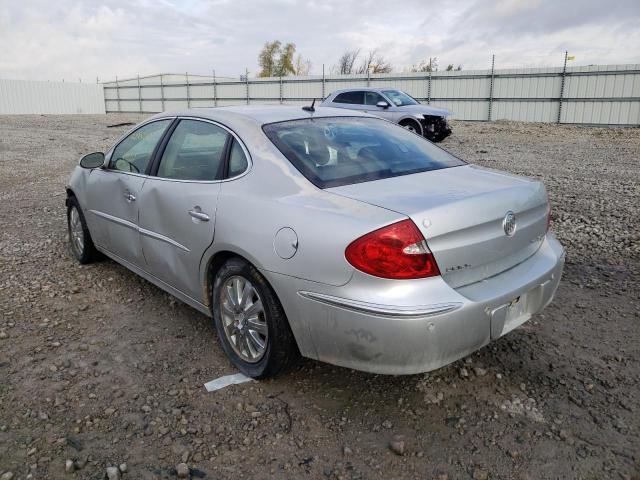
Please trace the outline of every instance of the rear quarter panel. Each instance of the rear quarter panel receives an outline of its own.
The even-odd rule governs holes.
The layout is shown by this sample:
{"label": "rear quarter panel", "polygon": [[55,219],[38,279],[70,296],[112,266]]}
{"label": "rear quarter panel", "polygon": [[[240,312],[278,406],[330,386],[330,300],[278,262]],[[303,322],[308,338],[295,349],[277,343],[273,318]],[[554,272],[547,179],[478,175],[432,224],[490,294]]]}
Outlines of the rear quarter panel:
{"label": "rear quarter panel", "polygon": [[[386,209],[329,193],[316,187],[300,174],[260,130],[243,139],[252,155],[253,166],[248,175],[223,183],[219,197],[215,238],[209,256],[220,250],[229,250],[243,255],[260,269],[331,285],[344,285],[351,277],[354,268],[345,260],[344,253],[347,246],[358,237],[375,229],[407,217]],[[284,227],[292,228],[297,235],[298,247],[294,256],[289,259],[282,258],[275,252],[274,243],[276,233]]]}

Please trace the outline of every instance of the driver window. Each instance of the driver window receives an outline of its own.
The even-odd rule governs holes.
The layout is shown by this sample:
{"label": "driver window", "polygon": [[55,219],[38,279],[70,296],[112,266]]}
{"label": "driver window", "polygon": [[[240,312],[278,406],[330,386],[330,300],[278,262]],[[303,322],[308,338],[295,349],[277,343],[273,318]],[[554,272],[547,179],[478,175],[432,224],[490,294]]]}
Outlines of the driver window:
{"label": "driver window", "polygon": [[366,91],[365,94],[365,105],[377,105],[377,103],[383,101],[387,102],[386,101],[381,95],[376,92],[370,91]]}
{"label": "driver window", "polygon": [[110,169],[128,172],[145,174],[155,147],[168,125],[171,123],[172,119],[167,119],[150,123],[141,127],[133,132],[121,142],[118,145],[114,150],[111,156]]}

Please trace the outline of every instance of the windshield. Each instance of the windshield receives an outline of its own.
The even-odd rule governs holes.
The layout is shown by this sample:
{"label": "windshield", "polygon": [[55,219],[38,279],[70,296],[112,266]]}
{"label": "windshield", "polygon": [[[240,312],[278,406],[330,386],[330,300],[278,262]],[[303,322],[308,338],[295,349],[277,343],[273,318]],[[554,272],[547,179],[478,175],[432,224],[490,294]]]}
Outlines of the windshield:
{"label": "windshield", "polygon": [[416,105],[420,103],[407,94],[401,91],[397,90],[384,90],[383,93],[397,106]]}
{"label": "windshield", "polygon": [[465,163],[422,137],[390,122],[373,118],[345,117],[331,117],[289,121],[265,125],[263,129],[267,136],[293,165],[310,181],[320,188],[325,188],[358,183],[421,172],[463,165]]}

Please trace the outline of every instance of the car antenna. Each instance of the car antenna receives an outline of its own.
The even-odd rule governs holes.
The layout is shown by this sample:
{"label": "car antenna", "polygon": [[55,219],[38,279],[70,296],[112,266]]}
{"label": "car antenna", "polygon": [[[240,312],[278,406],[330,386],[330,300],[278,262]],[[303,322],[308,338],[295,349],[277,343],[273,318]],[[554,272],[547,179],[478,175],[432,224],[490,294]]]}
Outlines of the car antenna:
{"label": "car antenna", "polygon": [[315,112],[315,108],[314,107],[316,99],[314,98],[311,105],[309,106],[304,106],[301,108],[305,111],[311,112]]}

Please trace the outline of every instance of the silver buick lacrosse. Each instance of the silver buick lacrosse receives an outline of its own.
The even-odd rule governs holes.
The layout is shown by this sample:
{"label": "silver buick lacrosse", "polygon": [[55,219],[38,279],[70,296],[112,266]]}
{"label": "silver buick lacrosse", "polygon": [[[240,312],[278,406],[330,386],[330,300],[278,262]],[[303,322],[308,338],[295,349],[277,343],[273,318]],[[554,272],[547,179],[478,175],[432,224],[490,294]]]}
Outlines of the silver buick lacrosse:
{"label": "silver buick lacrosse", "polygon": [[88,263],[103,253],[213,319],[221,343],[231,362],[254,379],[272,376],[302,356],[350,368],[385,374],[410,374],[432,370],[459,359],[521,325],[551,302],[560,280],[565,256],[562,246],[549,231],[550,206],[542,182],[468,164],[418,135],[389,121],[360,112],[315,106],[303,107],[268,106],[197,109],[156,115],[131,130],[106,153],[87,154],[70,176],[67,188],[68,233],[72,252],[80,263]]}

